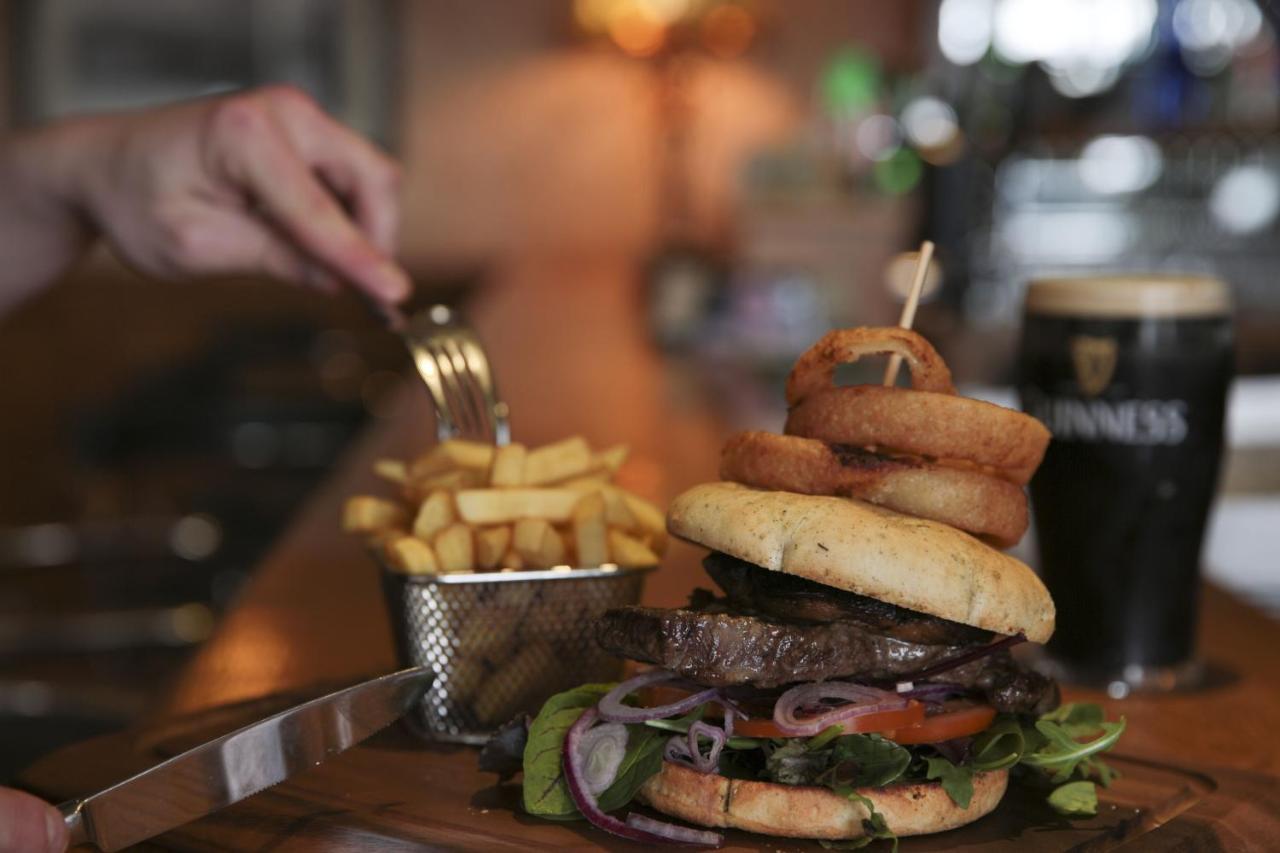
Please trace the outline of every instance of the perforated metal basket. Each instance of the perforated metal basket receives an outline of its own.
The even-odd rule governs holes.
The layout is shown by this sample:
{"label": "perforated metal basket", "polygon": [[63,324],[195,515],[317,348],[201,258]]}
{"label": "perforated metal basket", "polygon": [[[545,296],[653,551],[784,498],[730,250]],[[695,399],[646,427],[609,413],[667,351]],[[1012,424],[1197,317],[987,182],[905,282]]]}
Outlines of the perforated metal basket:
{"label": "perforated metal basket", "polygon": [[494,729],[521,712],[534,713],[549,696],[583,683],[617,680],[623,662],[599,648],[595,640],[595,622],[606,609],[638,603],[647,569],[603,568],[414,576],[383,570],[384,587],[401,665],[427,665],[437,674],[419,709],[408,717],[409,725],[435,740],[482,744]]}

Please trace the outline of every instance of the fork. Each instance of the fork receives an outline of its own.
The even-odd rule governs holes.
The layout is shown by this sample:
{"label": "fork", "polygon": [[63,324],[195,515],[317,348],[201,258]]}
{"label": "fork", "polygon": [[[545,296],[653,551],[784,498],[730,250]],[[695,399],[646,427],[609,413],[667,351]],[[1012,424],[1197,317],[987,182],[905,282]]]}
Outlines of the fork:
{"label": "fork", "polygon": [[429,391],[436,410],[438,439],[464,438],[504,445],[510,441],[509,408],[499,397],[487,355],[475,332],[448,306],[437,304],[411,315],[404,315],[394,308],[386,309],[389,325],[403,336],[420,374]]}

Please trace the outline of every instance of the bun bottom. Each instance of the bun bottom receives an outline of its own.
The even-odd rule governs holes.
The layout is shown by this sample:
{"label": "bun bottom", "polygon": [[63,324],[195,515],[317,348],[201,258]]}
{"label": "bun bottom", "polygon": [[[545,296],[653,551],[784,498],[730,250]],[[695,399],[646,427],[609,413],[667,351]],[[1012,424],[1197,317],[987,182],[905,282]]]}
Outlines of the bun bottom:
{"label": "bun bottom", "polygon": [[[664,762],[663,769],[644,784],[638,793],[641,801],[668,815],[705,827],[730,827],[768,835],[820,839],[854,839],[866,834],[861,822],[869,816],[865,806],[822,787],[793,786],[699,773],[681,765]],[[899,836],[935,833],[966,825],[990,813],[999,803],[1007,788],[1008,770],[976,773],[973,778],[973,796],[968,809],[959,809],[937,782],[899,784],[881,788],[861,788],[857,792],[872,801],[890,829]]]}

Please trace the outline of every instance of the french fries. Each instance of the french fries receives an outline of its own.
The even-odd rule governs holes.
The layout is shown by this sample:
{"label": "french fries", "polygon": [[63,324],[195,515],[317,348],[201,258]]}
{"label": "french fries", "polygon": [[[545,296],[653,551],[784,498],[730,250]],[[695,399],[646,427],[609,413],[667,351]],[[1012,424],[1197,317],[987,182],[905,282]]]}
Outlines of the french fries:
{"label": "french fries", "polygon": [[439,572],[439,565],[430,545],[412,536],[404,535],[395,538],[383,544],[386,561],[396,569],[407,574],[435,574]]}
{"label": "french fries", "polygon": [[655,565],[659,562],[657,555],[641,541],[619,530],[610,530],[608,536],[609,548],[615,562],[620,565],[633,566],[644,566]]}
{"label": "french fries", "polygon": [[443,573],[471,571],[475,565],[473,540],[470,527],[463,523],[453,523],[436,534],[433,544],[440,570]]}
{"label": "french fries", "polygon": [[403,461],[394,459],[380,459],[374,462],[373,469],[376,475],[386,480],[399,484],[404,484],[408,478],[407,466]]}
{"label": "french fries", "polygon": [[586,441],[578,435],[528,452],[525,460],[523,481],[525,485],[542,485],[554,483],[585,473],[591,469],[593,458],[591,450]]}
{"label": "french fries", "polygon": [[475,529],[477,567],[481,569],[490,569],[504,567],[503,558],[510,547],[512,536],[512,527],[503,526]]}
{"label": "french fries", "polygon": [[597,453],[593,457],[593,468],[603,469],[611,475],[616,473],[625,462],[629,454],[629,446],[622,444],[618,444]]}
{"label": "french fries", "polygon": [[527,453],[525,446],[518,443],[513,443],[498,448],[495,452],[489,482],[492,487],[521,486],[524,482],[524,476]]}
{"label": "french fries", "polygon": [[403,508],[394,502],[371,496],[353,496],[347,500],[344,508],[342,524],[344,531],[362,533],[377,533],[384,530],[402,526],[406,520],[407,513]]}
{"label": "french fries", "polygon": [[614,564],[626,567],[655,565],[666,544],[665,519],[657,506],[613,484],[613,476],[625,462],[629,450],[624,444],[594,451],[582,437],[576,436],[536,448],[514,443],[499,447],[463,440],[447,440],[409,461],[378,459],[374,471],[398,491],[397,500],[361,495],[351,497],[343,507],[342,528],[366,537],[390,569],[408,574],[441,574],[462,572],[587,567]]}
{"label": "french fries", "polygon": [[457,439],[452,439],[441,443],[412,461],[407,469],[409,474],[414,480],[445,473],[455,469],[486,471],[491,467],[495,447],[488,444]]}
{"label": "french fries", "polygon": [[424,541],[429,541],[441,530],[453,523],[456,519],[453,500],[450,494],[444,490],[435,490],[420,506],[413,525],[413,534]]}
{"label": "french fries", "polygon": [[458,491],[455,496],[459,515],[463,520],[473,524],[487,524],[508,523],[527,518],[540,518],[555,522],[568,521],[581,493],[566,489],[539,489],[522,487],[507,489],[470,489]]}
{"label": "french fries", "polygon": [[595,492],[582,497],[575,508],[572,520],[575,549],[579,563],[585,566],[596,566],[609,562],[609,554],[607,542],[607,529],[605,521],[605,503],[601,492]]}
{"label": "french fries", "polygon": [[565,564],[566,554],[564,539],[545,519],[526,518],[517,522],[514,528],[512,546],[527,567],[545,569]]}

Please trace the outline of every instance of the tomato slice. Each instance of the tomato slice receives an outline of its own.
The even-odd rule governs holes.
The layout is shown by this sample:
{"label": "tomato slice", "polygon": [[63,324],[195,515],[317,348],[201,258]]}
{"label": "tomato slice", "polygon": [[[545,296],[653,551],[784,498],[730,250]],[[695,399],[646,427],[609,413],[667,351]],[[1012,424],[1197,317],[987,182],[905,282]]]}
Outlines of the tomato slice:
{"label": "tomato slice", "polygon": [[976,734],[988,728],[994,720],[997,711],[991,706],[960,700],[944,702],[940,712],[925,717],[916,724],[884,733],[886,737],[898,743],[907,745],[933,743]]}
{"label": "tomato slice", "polygon": [[[965,700],[952,700],[944,703],[940,711],[926,715],[926,705],[913,700],[906,708],[863,715],[846,721],[842,724],[843,734],[878,733],[898,743],[906,745],[933,743],[977,734],[990,726],[996,714],[994,707]],[[773,721],[770,707],[757,706],[748,708],[751,719],[734,721],[735,736],[777,739],[791,737],[782,732]],[[676,702],[688,695],[688,691],[665,685],[656,685],[640,691],[641,706],[652,707]],[[722,710],[713,704],[708,710],[708,719],[719,719]]]}
{"label": "tomato slice", "polygon": [[[910,728],[925,721],[925,706],[921,703],[912,701],[904,708],[865,714],[844,721],[840,724],[844,734],[889,732],[901,728]],[[784,734],[770,717],[734,721],[734,734],[746,737],[769,738],[786,738],[795,736]]]}
{"label": "tomato slice", "polygon": [[[925,705],[913,701],[905,708],[863,715],[846,721],[842,726],[844,733],[888,732],[900,728],[909,728],[925,720]],[[772,720],[772,701],[765,703],[748,703],[747,711],[751,716],[750,720],[735,720],[734,731],[735,736],[758,738],[786,738],[791,736],[782,732]],[[654,707],[677,702],[689,694],[686,690],[665,685],[657,685],[643,689],[640,694],[642,707]],[[722,714],[720,707],[713,704],[707,711],[707,719],[719,719]]]}

